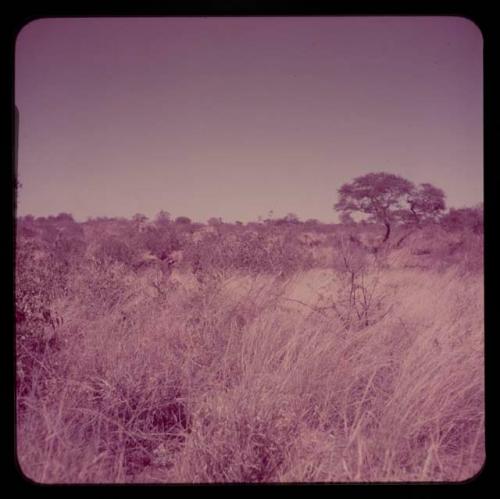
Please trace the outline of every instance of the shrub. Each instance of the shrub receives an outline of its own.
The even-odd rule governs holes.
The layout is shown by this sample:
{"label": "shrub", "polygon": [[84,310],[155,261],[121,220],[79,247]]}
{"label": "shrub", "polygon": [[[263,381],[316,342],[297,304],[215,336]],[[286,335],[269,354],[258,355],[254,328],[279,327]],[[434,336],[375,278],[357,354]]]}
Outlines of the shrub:
{"label": "shrub", "polygon": [[191,219],[188,217],[184,216],[180,216],[175,219],[175,223],[178,224],[183,225],[187,225],[191,224]]}
{"label": "shrub", "polygon": [[448,213],[441,218],[441,225],[450,231],[471,231],[475,234],[481,234],[483,231],[483,210],[482,206],[478,206],[471,208],[451,209]]}

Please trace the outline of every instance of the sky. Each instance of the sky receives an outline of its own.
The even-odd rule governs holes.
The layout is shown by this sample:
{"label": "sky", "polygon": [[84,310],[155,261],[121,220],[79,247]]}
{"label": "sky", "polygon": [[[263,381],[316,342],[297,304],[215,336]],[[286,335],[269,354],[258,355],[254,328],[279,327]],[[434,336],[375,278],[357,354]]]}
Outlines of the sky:
{"label": "sky", "polygon": [[428,182],[444,190],[450,207],[471,206],[483,200],[483,44],[481,32],[470,20],[458,17],[253,17],[232,18],[84,18],[38,19],[24,26],[16,41],[15,101],[20,113],[18,165],[19,181],[18,215],[47,216],[65,212],[82,221],[90,217],[130,217],[138,212],[152,218],[161,210],[202,222],[212,217],[245,222],[270,215],[281,217],[292,211],[303,220],[314,218],[328,223],[338,220],[333,208],[340,186],[366,173],[380,171],[395,173],[417,183]]}

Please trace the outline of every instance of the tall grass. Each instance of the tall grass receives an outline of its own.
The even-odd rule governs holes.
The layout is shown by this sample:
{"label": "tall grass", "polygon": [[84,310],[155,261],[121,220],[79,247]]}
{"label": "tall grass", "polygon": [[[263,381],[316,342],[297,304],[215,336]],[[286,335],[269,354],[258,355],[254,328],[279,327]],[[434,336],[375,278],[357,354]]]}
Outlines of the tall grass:
{"label": "tall grass", "polygon": [[18,455],[22,469],[32,479],[43,482],[118,482],[135,481],[186,482],[463,480],[477,473],[484,459],[482,287],[479,276],[398,271],[384,276],[385,284],[393,286],[393,310],[377,323],[348,335],[335,312],[317,313],[310,307],[289,308],[287,285],[272,279],[245,278],[252,284],[238,293],[225,291],[226,280],[215,284],[212,289],[186,293],[181,289],[155,298],[130,284],[130,300],[89,318],[79,308],[58,333],[68,345],[33,367],[32,390],[23,395],[18,424]]}
{"label": "tall grass", "polygon": [[[301,268],[296,263],[284,274],[271,267],[259,270],[231,265],[223,271],[210,269],[199,280],[186,268],[167,278],[152,267],[136,272],[125,261],[84,258],[71,263],[60,292],[33,314],[36,320],[21,322],[18,327],[17,448],[19,464],[28,477],[40,483],[138,483],[462,481],[478,473],[484,460],[484,363],[482,274],[476,267],[451,261],[449,265],[396,265],[388,255],[358,253],[343,239],[333,250],[330,268]],[[19,303],[31,302],[29,291],[37,286],[35,267],[18,279]],[[43,322],[45,306],[63,320]],[[477,252],[469,248],[469,263]]]}

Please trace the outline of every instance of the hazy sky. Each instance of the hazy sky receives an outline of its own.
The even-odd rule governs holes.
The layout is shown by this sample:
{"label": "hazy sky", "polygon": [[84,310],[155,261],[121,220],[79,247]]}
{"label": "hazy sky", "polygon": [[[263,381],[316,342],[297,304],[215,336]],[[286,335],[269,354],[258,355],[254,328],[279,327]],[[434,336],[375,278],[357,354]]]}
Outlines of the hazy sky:
{"label": "hazy sky", "polygon": [[302,219],[337,220],[332,207],[337,198],[337,189],[345,182],[371,171],[395,172],[417,183],[430,182],[446,191],[448,205],[458,207],[482,201],[483,178],[482,35],[474,23],[459,17],[355,18],[295,18],[145,18],[43,19],[27,24],[18,36],[16,50],[16,103],[20,112],[19,161],[20,192],[18,214],[46,215],[70,212],[79,220],[97,216],[130,216],[139,212],[152,217],[162,209],[203,222],[214,215],[228,221],[248,221],[273,210],[276,217],[293,211]]}

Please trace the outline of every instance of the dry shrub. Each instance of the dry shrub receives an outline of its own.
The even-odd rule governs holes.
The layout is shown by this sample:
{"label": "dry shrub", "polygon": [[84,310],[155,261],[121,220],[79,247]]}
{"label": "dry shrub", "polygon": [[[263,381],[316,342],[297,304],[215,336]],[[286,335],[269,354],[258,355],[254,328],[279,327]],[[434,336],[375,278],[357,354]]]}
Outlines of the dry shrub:
{"label": "dry shrub", "polygon": [[402,228],[395,238],[395,243],[389,252],[388,260],[391,266],[396,266],[406,268],[416,268],[440,271],[455,267],[481,273],[483,266],[483,234],[465,229],[458,231],[448,232],[439,224],[425,226],[421,228]]}

